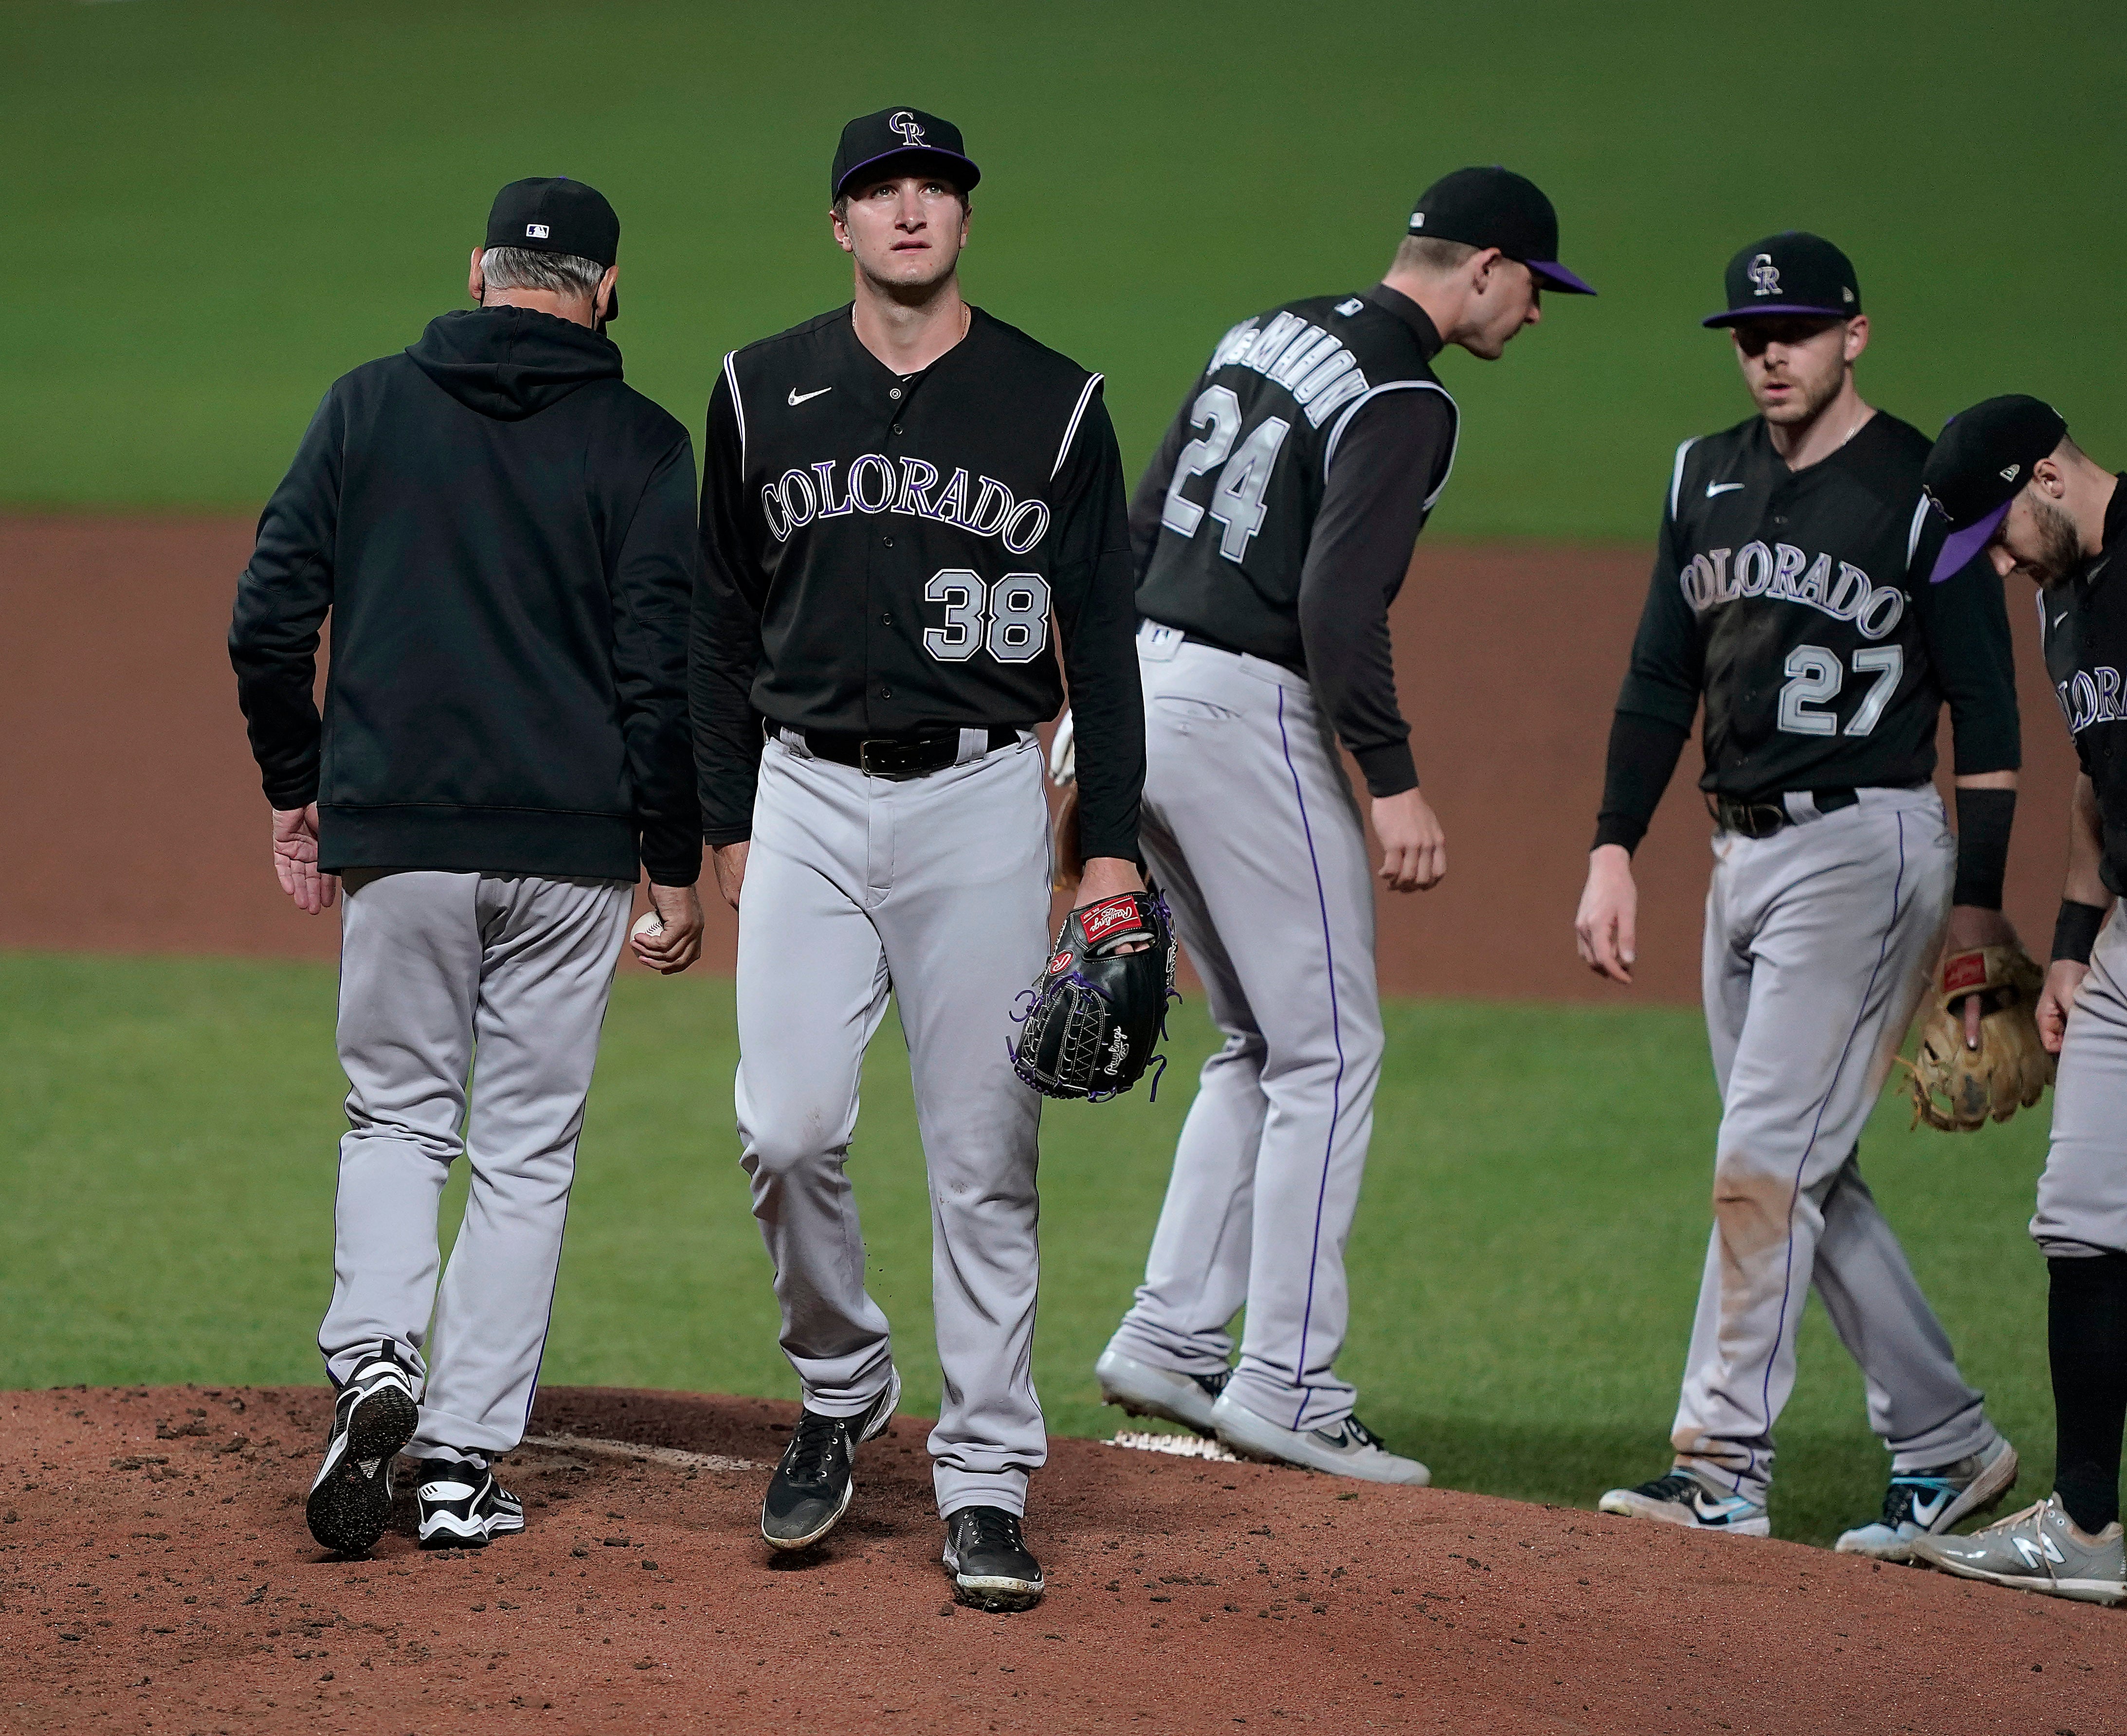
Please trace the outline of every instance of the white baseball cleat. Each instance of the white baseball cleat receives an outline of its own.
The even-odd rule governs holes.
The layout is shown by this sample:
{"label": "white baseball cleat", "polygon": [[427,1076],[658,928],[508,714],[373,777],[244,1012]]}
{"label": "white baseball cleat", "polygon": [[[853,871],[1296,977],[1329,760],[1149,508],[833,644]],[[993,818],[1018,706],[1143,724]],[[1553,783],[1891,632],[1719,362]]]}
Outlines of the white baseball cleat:
{"label": "white baseball cleat", "polygon": [[1965,1518],[1992,1510],[2015,1483],[2018,1472],[2018,1455],[2006,1438],[1999,1436],[1986,1451],[1930,1469],[1894,1474],[1889,1481],[1880,1518],[1842,1534],[1835,1549],[1888,1562],[1907,1562],[1919,1537],[1946,1535]]}
{"label": "white baseball cleat", "polygon": [[525,1526],[520,1499],[498,1484],[490,1471],[455,1461],[432,1460],[418,1466],[424,1478],[418,1488],[419,1543],[423,1549],[481,1548],[498,1535],[522,1532]]}
{"label": "white baseball cleat", "polygon": [[1176,1422],[1207,1437],[1215,1434],[1212,1408],[1231,1375],[1227,1369],[1213,1376],[1188,1374],[1149,1365],[1110,1348],[1097,1360],[1095,1369],[1104,1403],[1116,1406],[1131,1416],[1150,1416]]}
{"label": "white baseball cleat", "polygon": [[1692,1473],[1679,1469],[1636,1487],[1610,1489],[1601,1497],[1598,1510],[1603,1513],[1654,1520],[1694,1529],[1702,1529],[1746,1536],[1765,1537],[1770,1534],[1767,1508],[1742,1496],[1716,1490]]}
{"label": "white baseball cleat", "polygon": [[2127,1600],[2127,1539],[2116,1520],[2093,1539],[2077,1530],[2056,1494],[1967,1536],[1921,1536],[1911,1544],[1911,1560],[1959,1576],[2077,1601],[2115,1606]]}
{"label": "white baseball cleat", "polygon": [[1291,1430],[1263,1418],[1238,1403],[1228,1389],[1214,1403],[1210,1415],[1218,1440],[1239,1455],[1379,1483],[1422,1486],[1430,1483],[1430,1471],[1419,1461],[1395,1455],[1354,1416],[1348,1416],[1333,1426]]}

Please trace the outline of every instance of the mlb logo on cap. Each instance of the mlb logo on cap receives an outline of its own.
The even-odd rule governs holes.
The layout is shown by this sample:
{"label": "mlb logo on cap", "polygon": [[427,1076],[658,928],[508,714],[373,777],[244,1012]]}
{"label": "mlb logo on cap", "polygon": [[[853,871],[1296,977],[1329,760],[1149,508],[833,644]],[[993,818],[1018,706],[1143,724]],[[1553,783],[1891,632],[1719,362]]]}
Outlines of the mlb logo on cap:
{"label": "mlb logo on cap", "polygon": [[550,235],[550,226],[543,224],[528,224],[524,230],[527,239],[547,239]]}

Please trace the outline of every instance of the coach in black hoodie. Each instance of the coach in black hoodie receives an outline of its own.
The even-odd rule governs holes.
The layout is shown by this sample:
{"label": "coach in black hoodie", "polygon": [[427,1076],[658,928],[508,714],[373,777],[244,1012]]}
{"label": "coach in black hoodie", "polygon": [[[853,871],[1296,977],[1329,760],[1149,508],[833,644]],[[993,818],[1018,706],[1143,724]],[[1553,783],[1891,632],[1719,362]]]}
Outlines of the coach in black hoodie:
{"label": "coach in black hoodie", "polygon": [[[306,1511],[318,1542],[343,1552],[368,1548],[389,1518],[392,1457],[410,1445],[420,1464],[420,1541],[433,1547],[476,1544],[523,1526],[522,1508],[487,1469],[522,1438],[536,1384],[596,1042],[638,872],[647,867],[658,927],[633,940],[644,963],[670,974],[699,957],[700,837],[685,692],[695,539],[692,450],[682,425],[623,382],[621,354],[603,330],[617,312],[618,219],[603,196],[578,182],[533,179],[499,194],[469,281],[480,309],[440,316],[406,352],[360,367],[331,387],[266,512],[236,598],[230,650],[272,818],[274,863],[284,890],[313,914],[344,890],[339,1052],[351,1084],[335,1213],[335,1290],[319,1339],[339,1400]],[[438,1294],[437,1204],[452,1161],[469,1145],[474,1173],[465,1219]],[[322,721],[312,699],[320,627],[330,612],[333,643]]]}

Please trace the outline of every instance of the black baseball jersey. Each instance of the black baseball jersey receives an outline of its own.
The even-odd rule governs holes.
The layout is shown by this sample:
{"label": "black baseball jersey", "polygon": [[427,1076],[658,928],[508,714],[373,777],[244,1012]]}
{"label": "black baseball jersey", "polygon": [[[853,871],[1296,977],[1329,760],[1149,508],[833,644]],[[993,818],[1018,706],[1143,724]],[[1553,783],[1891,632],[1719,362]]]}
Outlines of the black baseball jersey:
{"label": "black baseball jersey", "polygon": [[1930,442],[1911,425],[1878,411],[1839,450],[1796,472],[1787,468],[1760,418],[1683,444],[1676,455],[1651,586],[1617,709],[1687,731],[1703,698],[1704,790],[1755,802],[1789,791],[1919,783],[1933,775],[1940,705],[1950,702],[1959,774],[2014,769],[2020,757],[2011,643],[2001,584],[1985,561],[1974,562],[1939,586],[1926,579],[1944,532],[1921,494],[1920,475]]}
{"label": "black baseball jersey", "polygon": [[2105,518],[2103,549],[2068,579],[2037,593],[2040,631],[2048,670],[2074,742],[2082,769],[2092,781],[2102,822],[2103,852],[2101,871],[2103,883],[2116,896],[2127,896],[2127,479],[2115,484]]}
{"label": "black baseball jersey", "polygon": [[1219,342],[1139,488],[1131,517],[1140,561],[1139,613],[1223,648],[1264,657],[1307,675],[1376,795],[1395,793],[1417,783],[1395,693],[1386,616],[1407,570],[1412,546],[1452,469],[1457,423],[1456,404],[1431,371],[1442,342],[1422,308],[1384,285],[1364,295],[1300,300],[1234,324]]}
{"label": "black baseball jersey", "polygon": [[1126,515],[1120,456],[1097,376],[976,309],[964,340],[920,373],[899,376],[863,347],[848,305],[727,356],[709,406],[690,687],[707,840],[714,846],[749,837],[763,717],[793,729],[891,737],[947,727],[1029,727],[1058,713],[1068,669],[1078,733],[1082,844],[1086,854],[1134,858],[1144,751]]}

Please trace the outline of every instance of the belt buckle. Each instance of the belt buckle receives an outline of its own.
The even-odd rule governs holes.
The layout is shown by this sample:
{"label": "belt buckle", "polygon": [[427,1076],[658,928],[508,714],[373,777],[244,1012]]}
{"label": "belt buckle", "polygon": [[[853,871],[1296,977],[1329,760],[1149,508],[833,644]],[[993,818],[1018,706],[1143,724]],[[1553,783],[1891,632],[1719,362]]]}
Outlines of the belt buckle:
{"label": "belt buckle", "polygon": [[875,747],[883,754],[896,746],[893,742],[872,738],[860,740],[858,750],[859,769],[866,776],[888,777],[894,774],[885,764],[874,765],[872,756]]}

